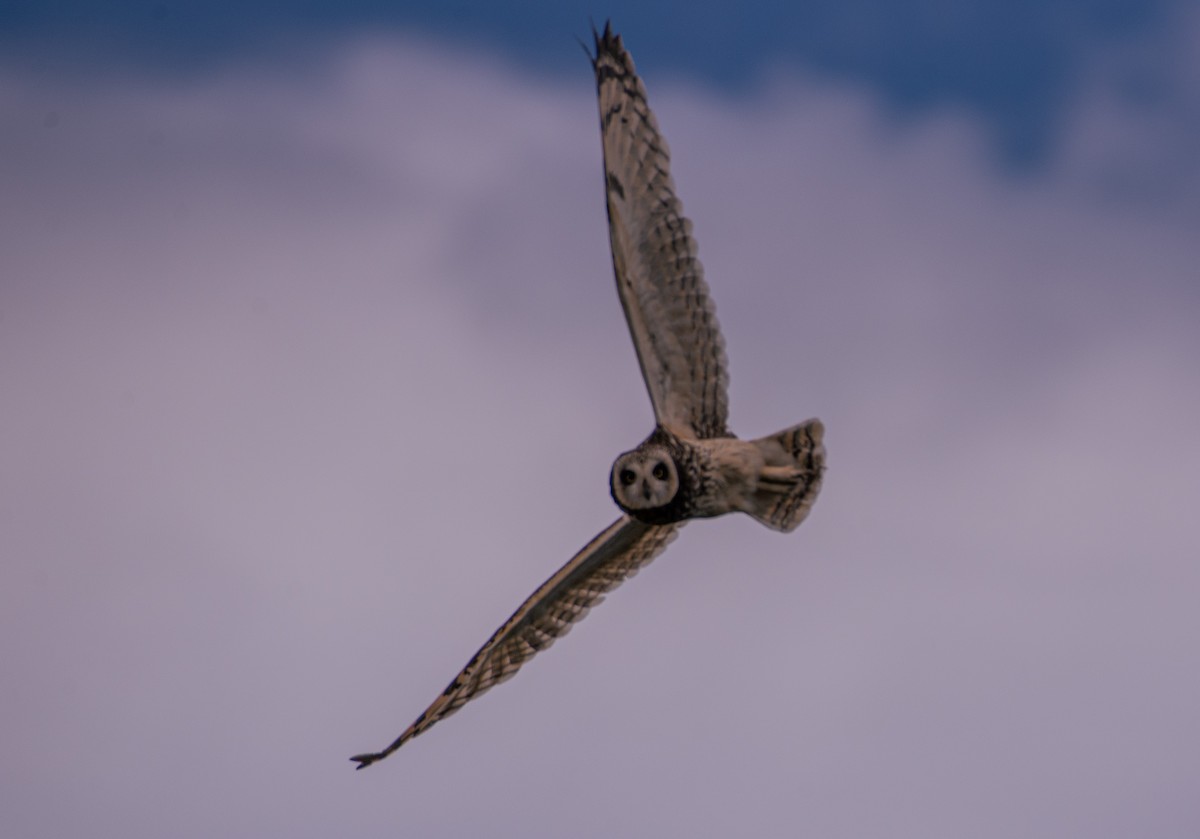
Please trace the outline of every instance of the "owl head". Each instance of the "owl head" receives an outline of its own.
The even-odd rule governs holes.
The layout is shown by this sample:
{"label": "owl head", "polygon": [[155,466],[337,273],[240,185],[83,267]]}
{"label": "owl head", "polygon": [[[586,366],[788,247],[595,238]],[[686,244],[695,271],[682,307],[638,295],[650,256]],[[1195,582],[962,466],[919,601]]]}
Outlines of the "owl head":
{"label": "owl head", "polygon": [[617,504],[625,511],[636,516],[637,512],[663,507],[674,499],[680,487],[676,465],[670,451],[662,445],[645,444],[639,448],[620,455],[613,464],[610,481],[612,495]]}

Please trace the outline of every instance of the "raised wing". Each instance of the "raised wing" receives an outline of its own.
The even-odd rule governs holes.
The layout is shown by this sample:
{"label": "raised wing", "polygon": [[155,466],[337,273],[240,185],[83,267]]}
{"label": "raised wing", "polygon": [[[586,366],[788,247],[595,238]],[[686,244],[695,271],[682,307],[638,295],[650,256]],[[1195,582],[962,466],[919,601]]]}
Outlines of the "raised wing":
{"label": "raised wing", "polygon": [[534,592],[494,634],[438,697],[398,738],[382,751],[353,757],[360,769],[388,756],[407,742],[495,685],[512,677],[526,661],[564,635],[612,590],[661,553],[674,538],[682,524],[659,526],[645,525],[626,516],[615,522],[603,531]]}
{"label": "raised wing", "polygon": [[727,371],[724,344],[691,234],[692,224],[685,218],[669,172],[669,152],[647,103],[645,88],[623,43],[607,23],[603,34],[593,32],[596,52],[592,58],[598,90],[611,246],[618,290],[658,424],[702,438],[727,436]]}

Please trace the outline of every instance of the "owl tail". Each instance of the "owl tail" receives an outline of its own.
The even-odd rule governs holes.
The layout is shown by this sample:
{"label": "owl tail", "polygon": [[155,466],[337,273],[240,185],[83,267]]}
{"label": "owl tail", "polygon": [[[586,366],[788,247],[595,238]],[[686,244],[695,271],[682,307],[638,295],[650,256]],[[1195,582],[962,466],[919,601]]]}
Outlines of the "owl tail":
{"label": "owl tail", "polygon": [[766,462],[753,497],[755,509],[747,512],[769,528],[785,532],[791,532],[806,518],[819,492],[825,467],[825,450],[823,444],[824,427],[819,419],[811,419],[780,432],[752,441],[763,452]]}

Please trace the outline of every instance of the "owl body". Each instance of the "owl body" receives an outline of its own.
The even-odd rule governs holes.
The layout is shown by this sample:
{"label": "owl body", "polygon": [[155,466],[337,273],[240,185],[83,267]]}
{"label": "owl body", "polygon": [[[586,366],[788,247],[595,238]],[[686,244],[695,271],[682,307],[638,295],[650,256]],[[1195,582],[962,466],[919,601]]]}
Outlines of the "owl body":
{"label": "owl body", "polygon": [[789,531],[801,522],[816,494],[823,465],[823,427],[818,420],[810,420],[782,432],[752,441],[741,440],[732,435],[702,439],[675,433],[660,425],[636,448],[617,457],[610,473],[610,493],[623,512],[644,523],[656,525],[671,524],[694,518],[709,518],[743,511],[775,529]]}

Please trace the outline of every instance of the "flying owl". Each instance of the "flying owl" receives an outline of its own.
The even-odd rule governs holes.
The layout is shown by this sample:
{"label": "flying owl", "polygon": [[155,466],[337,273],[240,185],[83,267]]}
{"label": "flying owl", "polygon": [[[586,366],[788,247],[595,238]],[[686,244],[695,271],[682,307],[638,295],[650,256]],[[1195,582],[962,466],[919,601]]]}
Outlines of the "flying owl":
{"label": "flying owl", "polygon": [[669,153],[647,101],[645,88],[621,39],[606,25],[603,34],[593,31],[595,54],[589,53],[597,84],[611,250],[618,291],[654,412],[655,428],[639,446],[615,458],[610,477],[611,496],[623,513],[533,593],[491,637],[428,708],[383,751],[352,757],[360,769],[384,758],[491,687],[513,676],[527,660],[565,634],[611,591],[662,552],[688,520],[743,511],[772,529],[790,533],[806,517],[818,494],[824,469],[823,425],[815,418],[751,442],[737,439],[727,426],[727,372],[724,345],[691,232],[669,174]]}

